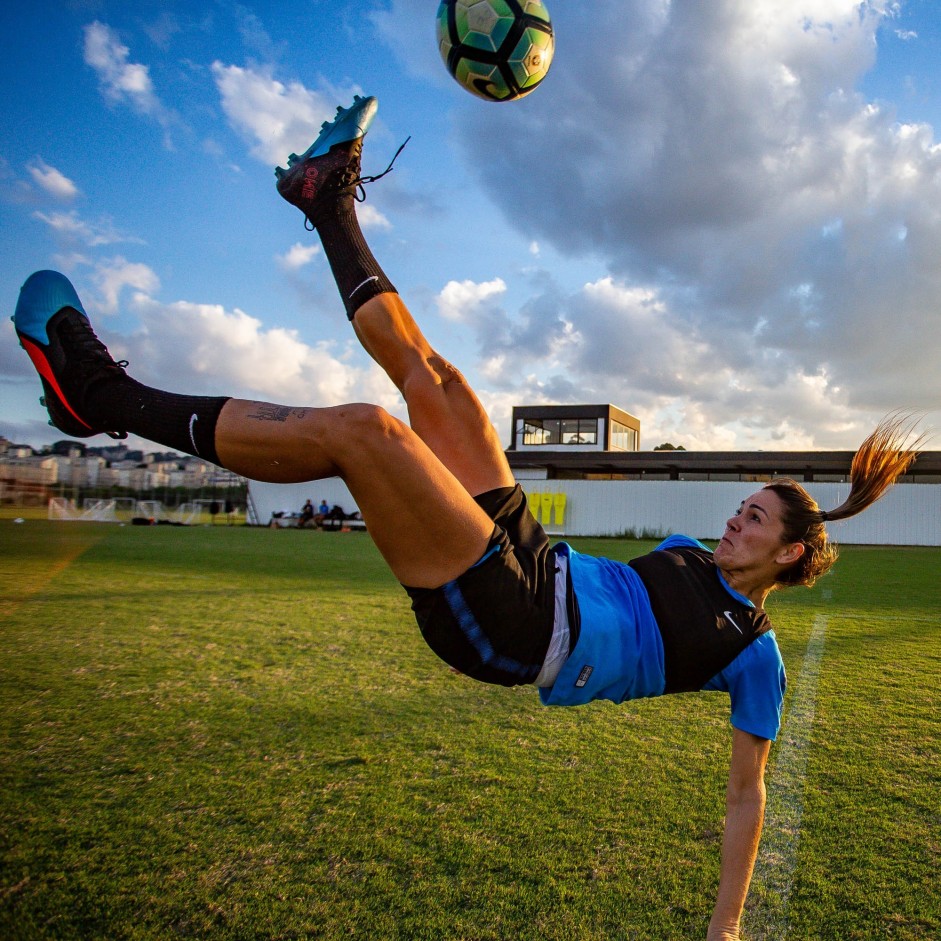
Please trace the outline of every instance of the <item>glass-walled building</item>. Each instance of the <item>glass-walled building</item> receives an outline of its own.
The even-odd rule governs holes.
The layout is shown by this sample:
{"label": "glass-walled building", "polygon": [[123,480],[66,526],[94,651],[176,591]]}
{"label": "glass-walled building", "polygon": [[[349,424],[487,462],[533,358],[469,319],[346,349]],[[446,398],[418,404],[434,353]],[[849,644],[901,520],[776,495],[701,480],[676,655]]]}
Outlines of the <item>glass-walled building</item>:
{"label": "glass-walled building", "polygon": [[603,451],[636,452],[640,446],[640,423],[637,418],[609,404],[599,405],[550,405],[513,407],[513,436],[509,451]]}

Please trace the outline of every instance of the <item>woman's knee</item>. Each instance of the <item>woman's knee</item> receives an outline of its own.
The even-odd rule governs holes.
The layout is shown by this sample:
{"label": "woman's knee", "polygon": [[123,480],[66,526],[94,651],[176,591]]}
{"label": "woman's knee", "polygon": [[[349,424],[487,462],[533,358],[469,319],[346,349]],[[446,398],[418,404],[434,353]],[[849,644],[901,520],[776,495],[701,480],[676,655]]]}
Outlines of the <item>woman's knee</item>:
{"label": "woman's knee", "polygon": [[376,447],[391,446],[412,434],[411,429],[403,422],[393,416],[380,406],[368,403],[352,403],[329,409],[332,414],[332,420],[329,424],[329,430],[331,449],[336,453],[347,451],[354,453],[360,452],[367,447]]}

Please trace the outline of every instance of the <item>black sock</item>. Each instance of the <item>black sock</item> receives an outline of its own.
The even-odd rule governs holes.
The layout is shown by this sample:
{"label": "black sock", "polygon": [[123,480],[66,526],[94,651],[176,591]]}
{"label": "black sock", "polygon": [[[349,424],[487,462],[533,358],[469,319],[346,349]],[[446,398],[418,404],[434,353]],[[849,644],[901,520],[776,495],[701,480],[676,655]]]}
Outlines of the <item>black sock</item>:
{"label": "black sock", "polygon": [[83,405],[89,419],[100,426],[127,431],[174,450],[189,454],[221,466],[215,447],[215,428],[221,409],[229,398],[179,395],[147,387],[129,378],[93,385],[85,394]]}
{"label": "black sock", "polygon": [[343,195],[337,199],[335,212],[331,212],[317,223],[317,230],[346,310],[348,319],[352,321],[357,309],[369,300],[382,293],[397,291],[374,257],[364,238],[355,213],[353,196]]}

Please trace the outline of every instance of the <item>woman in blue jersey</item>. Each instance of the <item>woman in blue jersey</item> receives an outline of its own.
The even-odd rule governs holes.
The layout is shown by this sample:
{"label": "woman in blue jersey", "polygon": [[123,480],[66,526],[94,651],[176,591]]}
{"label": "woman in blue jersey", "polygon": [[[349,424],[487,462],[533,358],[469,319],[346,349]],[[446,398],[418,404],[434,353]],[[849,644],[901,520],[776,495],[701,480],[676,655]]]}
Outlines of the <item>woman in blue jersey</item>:
{"label": "woman in blue jersey", "polygon": [[424,639],[448,664],[478,680],[505,685],[533,684],[547,705],[574,705],[597,699],[620,701],[687,690],[718,689],[730,694],[733,733],[720,883],[708,938],[736,939],[762,825],[765,763],[780,720],[785,673],[763,602],[775,587],[812,583],[835,559],[823,524],[856,514],[876,500],[908,465],[914,454],[899,445],[907,429],[897,422],[883,424],[864,444],[853,463],[851,494],[843,505],[825,514],[797,483],[780,479],[755,492],[730,518],[715,551],[685,537],[671,537],[654,552],[627,564],[582,555],[563,543],[554,547],[532,517],[483,406],[457,370],[432,349],[361,236],[355,213],[363,138],[376,109],[375,99],[358,99],[323,130],[309,150],[277,171],[279,191],[317,230],[353,328],[363,345],[401,391],[409,412],[408,425],[365,403],[325,409],[287,406],[228,398],[179,395],[147,387],[130,378],[96,337],[73,287],[61,273],[38,271],[23,284],[14,319],[18,337],[40,375],[51,420],[61,431],[74,436],[137,434],[170,448],[205,458],[251,479],[284,483],[339,476],[347,483],[380,552],[409,594]]}

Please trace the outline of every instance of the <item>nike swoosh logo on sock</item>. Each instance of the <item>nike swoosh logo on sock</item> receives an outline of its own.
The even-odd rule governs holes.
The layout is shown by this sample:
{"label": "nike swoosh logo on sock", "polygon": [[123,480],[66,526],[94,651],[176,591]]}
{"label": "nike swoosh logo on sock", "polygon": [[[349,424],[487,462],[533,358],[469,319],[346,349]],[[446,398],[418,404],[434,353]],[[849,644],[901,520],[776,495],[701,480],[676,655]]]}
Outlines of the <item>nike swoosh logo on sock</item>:
{"label": "nike swoosh logo on sock", "polygon": [[366,279],[356,286],[350,294],[348,299],[350,299],[360,290],[364,287],[371,282],[378,281],[380,277],[376,276],[371,276]]}
{"label": "nike swoosh logo on sock", "polygon": [[198,414],[194,413],[191,416],[189,423],[189,435],[193,448],[194,453],[196,456],[200,456],[199,450],[196,444],[194,434],[194,426],[198,418]]}

